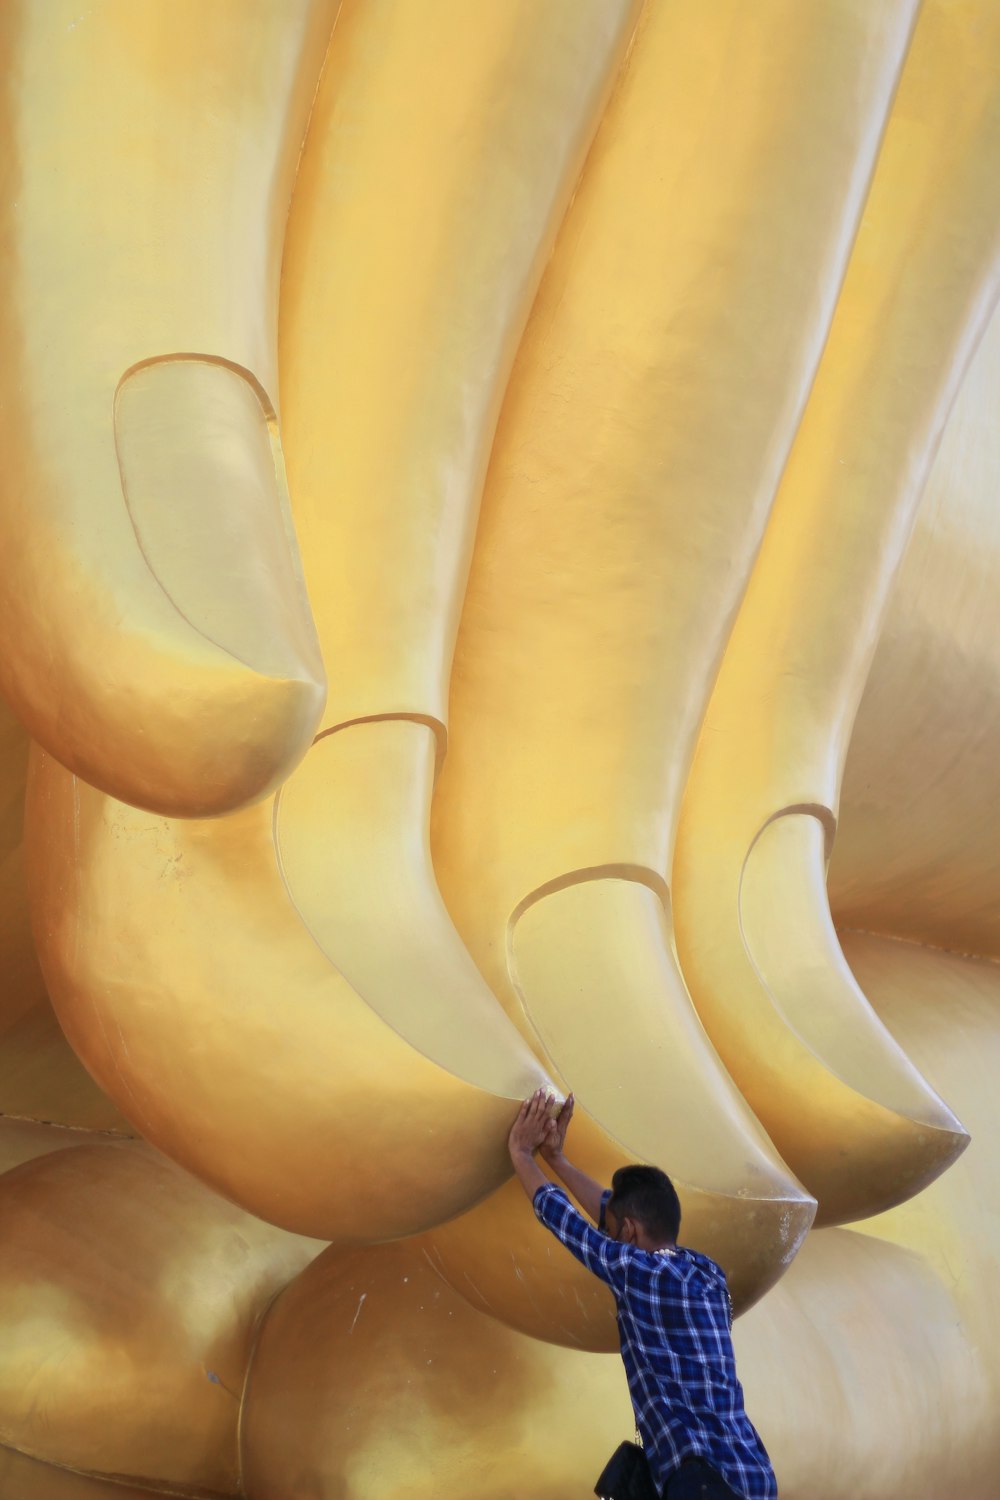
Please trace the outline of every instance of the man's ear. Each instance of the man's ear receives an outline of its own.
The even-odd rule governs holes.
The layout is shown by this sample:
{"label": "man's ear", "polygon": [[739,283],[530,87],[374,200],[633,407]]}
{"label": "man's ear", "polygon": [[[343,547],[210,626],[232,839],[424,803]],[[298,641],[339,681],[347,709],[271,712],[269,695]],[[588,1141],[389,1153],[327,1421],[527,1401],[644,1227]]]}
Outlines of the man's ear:
{"label": "man's ear", "polygon": [[620,1242],[635,1245],[637,1244],[637,1225],[631,1218],[625,1217],[621,1222],[621,1231],[619,1237]]}

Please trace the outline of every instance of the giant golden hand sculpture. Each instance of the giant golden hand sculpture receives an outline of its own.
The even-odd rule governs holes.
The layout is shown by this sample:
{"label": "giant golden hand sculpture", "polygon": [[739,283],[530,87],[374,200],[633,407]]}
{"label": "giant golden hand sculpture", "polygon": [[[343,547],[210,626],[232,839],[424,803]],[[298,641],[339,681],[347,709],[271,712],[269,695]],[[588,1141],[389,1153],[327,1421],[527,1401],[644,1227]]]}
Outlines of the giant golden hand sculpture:
{"label": "giant golden hand sculpture", "polygon": [[429,0],[12,1],[4,9],[3,478],[0,486],[4,825],[0,943],[0,1494],[26,1500],[94,1500],[159,1492],[266,1500],[417,1500],[582,1495],[630,1423],[609,1298],[546,1237],[508,1176],[505,1137],[519,1097],[545,1081],[578,1094],[577,1151],[595,1174],[637,1157],[670,1170],[682,1194],[685,1238],[727,1267],[750,1410],[774,1457],[784,1500],[991,1499],[1000,1457],[994,1070],[1000,1061],[997,829],[1000,314],[1000,13],[990,0]]}

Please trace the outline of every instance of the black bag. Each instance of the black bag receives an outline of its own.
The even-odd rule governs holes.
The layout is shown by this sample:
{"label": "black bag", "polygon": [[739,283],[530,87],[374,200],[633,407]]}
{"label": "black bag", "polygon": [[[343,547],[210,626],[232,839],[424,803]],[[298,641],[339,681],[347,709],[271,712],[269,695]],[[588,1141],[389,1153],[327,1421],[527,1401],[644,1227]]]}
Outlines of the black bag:
{"label": "black bag", "polygon": [[645,1453],[636,1443],[623,1442],[615,1452],[603,1471],[595,1486],[594,1494],[604,1500],[660,1500]]}

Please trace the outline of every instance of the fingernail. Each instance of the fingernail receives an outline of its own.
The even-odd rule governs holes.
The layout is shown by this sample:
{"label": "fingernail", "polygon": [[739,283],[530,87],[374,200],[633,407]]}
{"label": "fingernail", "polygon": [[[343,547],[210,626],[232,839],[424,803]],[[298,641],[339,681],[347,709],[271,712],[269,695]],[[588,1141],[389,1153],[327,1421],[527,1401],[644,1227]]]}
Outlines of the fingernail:
{"label": "fingernail", "polygon": [[250,380],[219,362],[184,358],[158,361],[129,373],[118,391],[115,414],[116,436],[126,502],[144,557],[170,601],[201,634],[253,669],[268,676],[318,675],[322,668],[290,521],[275,424]]}
{"label": "fingernail", "polygon": [[[323,667],[294,539],[275,420],[253,378],[215,360],[182,357],[158,360],[130,371],[118,389],[115,407],[115,434],[124,500],[144,564],[175,614],[164,613],[159,629],[169,651],[171,623],[177,622],[179,662],[185,661],[185,630],[203,637],[208,676],[203,692],[227,682],[232,695],[221,737],[232,762],[272,763],[279,778],[291,769],[310,744],[326,696]],[[192,720],[185,738],[175,712],[164,712],[163,735],[177,735],[179,765],[206,731],[198,716],[198,677],[193,666],[186,712]],[[138,625],[156,602],[139,580],[133,591]],[[141,725],[141,734],[156,740],[161,727],[156,722]],[[134,673],[140,686],[144,664],[136,643]],[[211,668],[213,646],[220,664],[213,675]]]}

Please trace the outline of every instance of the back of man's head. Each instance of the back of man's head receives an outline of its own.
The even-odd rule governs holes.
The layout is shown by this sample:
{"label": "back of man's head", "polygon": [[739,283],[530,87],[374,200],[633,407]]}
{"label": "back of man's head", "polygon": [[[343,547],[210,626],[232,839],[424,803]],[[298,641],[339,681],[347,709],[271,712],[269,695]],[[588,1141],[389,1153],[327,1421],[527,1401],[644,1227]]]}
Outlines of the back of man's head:
{"label": "back of man's head", "polygon": [[664,1244],[672,1244],[676,1242],[680,1227],[681,1211],[677,1193],[668,1175],[656,1167],[636,1164],[623,1167],[615,1172],[612,1179],[612,1195],[607,1206],[619,1223],[627,1217],[640,1224],[650,1237]]}

